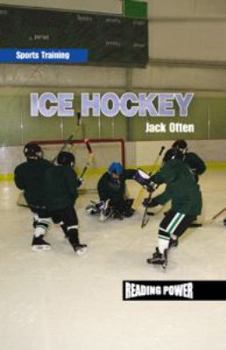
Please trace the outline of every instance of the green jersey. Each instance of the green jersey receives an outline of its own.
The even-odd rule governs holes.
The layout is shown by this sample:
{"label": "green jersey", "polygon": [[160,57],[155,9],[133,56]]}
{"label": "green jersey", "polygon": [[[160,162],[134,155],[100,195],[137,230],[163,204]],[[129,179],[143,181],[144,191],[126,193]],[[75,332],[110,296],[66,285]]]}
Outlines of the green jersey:
{"label": "green jersey", "polygon": [[198,176],[202,174],[206,171],[206,166],[203,160],[196,154],[192,152],[189,152],[184,155],[184,159],[183,160],[185,164],[187,164],[192,171],[194,175],[197,182],[198,182]]}
{"label": "green jersey", "polygon": [[199,186],[196,182],[191,170],[182,160],[172,159],[165,163],[159,171],[151,177],[151,181],[157,184],[166,183],[166,190],[161,194],[154,198],[158,204],[162,205],[171,200],[172,202],[172,211],[179,212],[191,216],[196,216],[201,213],[202,201]]}

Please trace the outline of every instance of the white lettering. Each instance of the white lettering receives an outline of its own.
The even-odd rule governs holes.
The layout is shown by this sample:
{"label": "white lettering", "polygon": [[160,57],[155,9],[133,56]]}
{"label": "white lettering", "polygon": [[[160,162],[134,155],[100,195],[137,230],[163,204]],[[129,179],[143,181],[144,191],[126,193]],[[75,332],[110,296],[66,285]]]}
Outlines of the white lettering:
{"label": "white lettering", "polygon": [[30,52],[26,52],[16,51],[16,59],[21,60],[37,59],[39,59],[39,53],[34,51]]}
{"label": "white lettering", "polygon": [[125,285],[125,298],[128,299],[144,296],[161,295],[162,291],[162,290],[161,286],[145,285],[138,285],[140,284],[126,282]]}
{"label": "white lettering", "polygon": [[136,94],[135,93],[131,93],[127,92],[129,93],[125,93],[122,95],[120,104],[121,106],[121,110],[123,110],[125,116],[126,115],[128,117],[132,117],[136,115],[138,112],[138,106],[133,106],[132,103],[139,103],[139,100]]}
{"label": "white lettering", "polygon": [[152,124],[147,122],[146,124],[146,128],[145,133],[165,133],[166,131],[166,124],[162,123],[162,122],[158,124]]}
{"label": "white lettering", "polygon": [[158,110],[158,115],[160,116],[162,115],[167,117],[171,117],[175,116],[175,111],[173,108],[173,104],[174,94],[168,93],[161,93],[163,94],[159,94],[158,105],[159,103]]}
{"label": "white lettering", "polygon": [[58,98],[58,115],[62,117],[73,117],[74,115],[74,109],[72,108],[74,95],[73,93],[59,93],[57,94]]}
{"label": "white lettering", "polygon": [[175,123],[174,124],[173,122],[169,124],[169,132],[174,133],[193,133],[195,132],[195,128],[194,124]]}
{"label": "white lettering", "polygon": [[98,118],[101,114],[100,97],[100,93],[93,93],[91,97],[89,93],[82,93],[81,96],[81,115],[84,117],[88,117],[91,109],[91,112],[92,116],[98,116]]}
{"label": "white lettering", "polygon": [[193,285],[190,281],[189,283],[186,283],[178,285],[168,285],[163,286],[163,295],[167,295],[180,297],[192,299],[193,297]]}
{"label": "white lettering", "polygon": [[119,113],[120,107],[120,100],[117,94],[111,92],[103,95],[101,99],[101,110],[104,115],[108,117],[114,117]]}
{"label": "white lettering", "polygon": [[70,54],[69,52],[55,51],[48,52],[44,51],[41,51],[41,58],[45,60],[69,60],[70,58]]}
{"label": "white lettering", "polygon": [[74,115],[74,110],[72,107],[72,102],[74,97],[74,93],[58,93],[57,96],[54,94],[50,92],[46,92],[40,95],[37,93],[31,93],[30,96],[31,105],[30,108],[30,112],[32,117],[37,117],[40,115],[39,114],[43,116],[48,118],[53,116],[57,114],[57,116],[62,117],[73,117]]}
{"label": "white lettering", "polygon": [[182,116],[187,117],[188,113],[188,107],[190,104],[194,94],[192,93],[187,93],[183,96],[184,95],[180,93],[176,93],[178,94],[175,94],[175,98],[178,104],[179,108],[179,112],[180,116]]}
{"label": "white lettering", "polygon": [[[102,95],[99,93],[81,93],[81,114],[84,118],[90,116],[99,117],[103,114],[107,117],[114,117],[120,114],[128,118],[136,116],[141,117],[175,117],[176,113],[176,103],[178,104],[181,117],[187,116],[188,112],[188,107],[194,94],[189,93],[184,95],[177,93],[142,93],[136,94],[132,92],[126,92],[119,97],[115,92],[108,92]],[[31,93],[31,104],[30,109],[32,117],[36,117],[40,114],[46,117],[50,117],[56,114],[62,117],[70,117],[74,116],[73,101],[74,93],[59,93],[56,95],[50,92],[46,92],[40,95],[36,93]],[[194,133],[194,124],[174,123],[169,123],[169,132],[174,133]],[[146,132],[166,132],[166,125],[163,123],[154,124],[146,123]],[[56,53],[41,51],[43,59],[54,59],[61,57]],[[66,59],[67,56],[60,56]],[[18,54],[21,58],[19,51]],[[63,55],[65,53],[59,53]],[[32,53],[30,53],[30,58]]]}

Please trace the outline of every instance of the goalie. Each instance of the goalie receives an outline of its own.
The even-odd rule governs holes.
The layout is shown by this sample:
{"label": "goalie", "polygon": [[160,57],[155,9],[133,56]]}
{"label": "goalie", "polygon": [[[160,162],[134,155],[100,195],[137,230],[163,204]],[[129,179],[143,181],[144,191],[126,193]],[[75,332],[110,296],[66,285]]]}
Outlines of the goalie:
{"label": "goalie", "polygon": [[106,171],[99,180],[97,186],[98,193],[100,201],[98,204],[94,202],[86,208],[87,212],[91,214],[100,214],[100,221],[105,221],[109,217],[123,220],[124,217],[131,217],[135,211],[131,207],[133,200],[126,198],[126,180],[133,179],[137,171],[133,169],[124,169],[120,163],[114,162],[109,166],[107,173]]}

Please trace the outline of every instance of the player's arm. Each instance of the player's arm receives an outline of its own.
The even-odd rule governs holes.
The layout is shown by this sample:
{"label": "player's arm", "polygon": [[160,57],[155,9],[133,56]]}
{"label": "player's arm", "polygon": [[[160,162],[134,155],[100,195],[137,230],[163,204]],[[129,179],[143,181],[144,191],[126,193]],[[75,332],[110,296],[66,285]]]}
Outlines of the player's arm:
{"label": "player's arm", "polygon": [[167,188],[166,188],[164,192],[155,197],[149,197],[144,199],[143,204],[146,207],[154,207],[159,205],[163,205],[162,206],[167,203],[167,202],[171,200],[170,192],[169,192]]}
{"label": "player's arm", "polygon": [[78,179],[76,174],[72,168],[65,168],[68,170],[65,173],[65,179],[68,193],[74,202],[76,200],[78,196],[78,190],[77,192],[78,185],[77,187],[78,181]]}
{"label": "player's arm", "polygon": [[176,174],[175,173],[174,168],[174,164],[176,164],[172,161],[168,161],[170,162],[165,163],[161,169],[155,174],[152,177],[151,175],[150,181],[155,183],[158,185],[165,183],[167,184],[173,182],[175,179]]}
{"label": "player's arm", "polygon": [[135,176],[137,172],[137,169],[125,169],[123,173],[123,176],[125,180],[129,180],[134,179]]}
{"label": "player's arm", "polygon": [[134,178],[134,179],[144,187],[150,192],[152,192],[160,185],[164,183],[168,184],[169,183],[174,181],[175,180],[175,176],[174,163],[168,164],[171,162],[167,162],[158,172],[151,176],[140,169],[138,169]]}
{"label": "player's arm", "polygon": [[157,196],[153,198],[157,206],[158,205],[163,205],[165,204],[171,199],[170,192],[166,189],[164,192]]}
{"label": "player's arm", "polygon": [[206,170],[206,166],[203,160],[196,154],[191,152],[191,153],[188,154],[186,158],[186,162],[190,167],[194,173],[199,175],[203,174]]}
{"label": "player's arm", "polygon": [[24,177],[22,173],[21,167],[20,166],[16,168],[14,172],[14,180],[16,185],[20,190],[24,190],[26,186],[25,184]]}

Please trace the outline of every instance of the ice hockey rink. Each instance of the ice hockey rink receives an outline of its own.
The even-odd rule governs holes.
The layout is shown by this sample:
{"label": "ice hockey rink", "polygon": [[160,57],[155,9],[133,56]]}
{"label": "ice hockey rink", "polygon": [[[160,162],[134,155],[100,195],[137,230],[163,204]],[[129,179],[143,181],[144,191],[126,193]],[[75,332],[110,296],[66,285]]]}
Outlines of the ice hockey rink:
{"label": "ice hockey rink", "polygon": [[[145,259],[150,256],[156,246],[158,224],[163,213],[156,214],[142,231],[140,227],[142,208],[131,218],[101,222],[95,217],[88,216],[84,209],[91,199],[97,199],[96,194],[88,194],[80,196],[77,205],[80,222],[80,241],[88,243],[88,253],[80,257],[76,256],[60,230],[57,226],[51,226],[47,239],[51,244],[53,250],[45,252],[32,252],[31,247],[32,232],[31,215],[28,209],[16,205],[18,191],[13,184],[2,182],[0,186],[1,198],[0,208],[1,224],[0,247],[0,264],[1,272],[0,305],[1,323],[0,328],[1,348],[5,350],[28,350],[95,349],[101,350],[121,348],[127,350],[146,349],[172,350],[207,349],[224,350],[226,341],[225,322],[226,302],[206,301],[145,301],[122,301],[122,280],[224,280],[226,261],[226,227],[222,225],[223,215],[214,222],[205,224],[200,228],[191,228],[181,240],[179,246],[170,252],[168,266],[165,272],[160,268],[147,265]],[[225,206],[226,190],[225,182],[226,171],[209,171],[201,178],[206,221]],[[129,189],[131,194],[135,194],[138,188],[130,180]]]}
{"label": "ice hockey rink", "polygon": [[[222,281],[226,281],[226,228],[223,224],[226,211],[215,220],[210,219],[226,207],[226,11],[226,0],[6,0],[0,2],[0,271],[0,350],[226,350],[226,301],[171,300],[123,301],[123,281]],[[200,178],[203,201],[202,226],[188,229],[180,240],[178,247],[169,250],[167,270],[147,264],[146,259],[151,257],[157,245],[159,224],[168,206],[151,217],[147,226],[141,230],[141,222],[144,209],[141,205],[131,218],[102,222],[86,213],[85,208],[92,200],[97,200],[96,188],[98,176],[108,169],[111,162],[119,162],[127,168],[141,168],[147,172],[159,169],[162,158],[157,157],[161,148],[169,149],[176,139],[186,139],[189,151],[199,155],[206,162],[207,170]],[[31,249],[33,230],[31,213],[28,208],[18,205],[19,192],[13,181],[14,168],[25,160],[23,154],[24,145],[32,141],[39,143],[47,159],[53,161],[67,141],[68,150],[75,154],[78,176],[87,163],[88,169],[84,177],[84,186],[92,190],[82,192],[76,203],[80,227],[80,241],[88,245],[88,252],[82,256],[76,255],[58,226],[52,224],[46,238],[53,248],[49,251],[35,252]],[[127,189],[130,197],[135,199],[141,187],[134,181],[127,181]],[[89,140],[94,158],[91,163],[90,152],[85,141]],[[121,104],[124,95],[130,98]]]}

